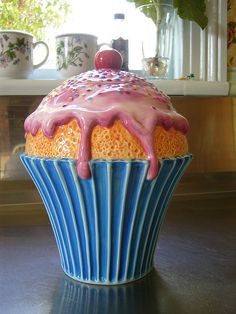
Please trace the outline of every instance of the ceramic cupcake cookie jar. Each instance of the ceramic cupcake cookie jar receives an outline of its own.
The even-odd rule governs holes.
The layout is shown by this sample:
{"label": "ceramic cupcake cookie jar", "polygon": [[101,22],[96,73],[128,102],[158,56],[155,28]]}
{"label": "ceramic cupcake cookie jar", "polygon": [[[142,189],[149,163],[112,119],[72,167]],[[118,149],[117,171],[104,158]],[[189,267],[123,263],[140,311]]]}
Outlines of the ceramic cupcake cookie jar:
{"label": "ceramic cupcake cookie jar", "polygon": [[172,194],[177,184],[191,160],[186,137],[189,126],[187,120],[175,111],[168,96],[151,84],[132,73],[120,71],[122,60],[120,54],[114,50],[107,50],[96,53],[95,61],[96,69],[70,78],[44,98],[39,106],[25,121],[26,150],[21,159],[32,178],[44,202],[52,227],[60,254],[61,265],[65,273],[70,277],[81,282],[110,285],[130,282],[138,279],[150,272],[153,266],[153,257],[160,229]]}

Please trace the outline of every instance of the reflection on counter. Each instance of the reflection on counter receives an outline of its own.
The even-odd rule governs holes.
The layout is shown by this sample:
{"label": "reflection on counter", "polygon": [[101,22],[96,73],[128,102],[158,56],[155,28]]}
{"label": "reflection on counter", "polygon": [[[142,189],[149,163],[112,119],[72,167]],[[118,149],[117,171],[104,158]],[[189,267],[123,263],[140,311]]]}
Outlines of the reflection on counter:
{"label": "reflection on counter", "polygon": [[[1,248],[1,261],[0,278],[1,290],[0,295],[1,303],[0,314],[127,314],[235,314],[236,303],[235,294],[235,271],[236,223],[235,198],[229,201],[228,196],[223,200],[215,199],[210,209],[206,200],[200,201],[196,210],[196,201],[187,202],[181,202],[179,210],[169,210],[161,232],[158,247],[155,253],[154,264],[156,271],[148,276],[132,284],[111,287],[80,284],[70,279],[64,275],[58,262],[58,253],[50,226],[4,227],[0,228]],[[227,203],[232,204],[226,208]]]}
{"label": "reflection on counter", "polygon": [[75,313],[92,314],[99,314],[110,313],[117,314],[146,313],[150,314],[163,313],[185,313],[180,307],[175,297],[171,293],[163,280],[154,269],[151,273],[142,279],[130,284],[115,286],[104,286],[88,285],[76,282],[64,276],[61,279],[60,285],[55,293],[53,305],[50,314],[70,314]]}

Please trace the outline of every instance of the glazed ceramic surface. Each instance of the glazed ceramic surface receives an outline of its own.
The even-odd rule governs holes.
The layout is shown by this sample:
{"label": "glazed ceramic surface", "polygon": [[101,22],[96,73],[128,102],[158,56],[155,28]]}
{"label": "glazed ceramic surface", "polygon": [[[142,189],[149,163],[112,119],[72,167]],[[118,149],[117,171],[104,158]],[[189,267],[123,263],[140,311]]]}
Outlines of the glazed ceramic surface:
{"label": "glazed ceramic surface", "polygon": [[[42,41],[40,41],[33,43],[33,35],[25,32],[5,30],[0,32],[0,78],[27,78],[31,75],[33,70],[39,67],[45,63],[48,57],[49,53],[49,49],[46,43]],[[33,64],[33,52],[34,48],[39,45],[43,45],[45,48],[45,56],[43,60],[38,64]]]}
{"label": "glazed ceramic surface", "polygon": [[89,34],[66,34],[62,35],[56,37],[57,66],[57,69],[60,74],[64,78],[79,74],[86,71],[93,69],[94,65],[94,58],[98,48],[97,43],[97,37]]}
{"label": "glazed ceramic surface", "polygon": [[21,159],[36,185],[45,205],[54,233],[59,250],[62,268],[67,275],[76,280],[89,283],[110,285],[125,283],[139,279],[152,270],[153,264],[153,257],[160,228],[164,218],[167,206],[175,188],[191,159],[191,155],[175,158],[160,160],[160,169],[157,177],[153,180],[147,180],[149,162],[145,160],[122,161],[118,160],[109,161],[101,160],[90,160],[91,175],[90,179],[82,179],[78,176],[76,168],[76,161],[71,159],[51,159],[32,157],[22,154]]}

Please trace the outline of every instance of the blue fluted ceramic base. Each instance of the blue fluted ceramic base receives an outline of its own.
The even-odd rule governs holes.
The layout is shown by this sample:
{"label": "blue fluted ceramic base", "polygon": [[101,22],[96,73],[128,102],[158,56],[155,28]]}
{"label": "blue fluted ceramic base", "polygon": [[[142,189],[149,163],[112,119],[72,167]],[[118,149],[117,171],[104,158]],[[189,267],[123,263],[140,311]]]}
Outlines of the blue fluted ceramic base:
{"label": "blue fluted ceramic base", "polygon": [[146,180],[149,162],[145,160],[125,161],[115,160],[111,161],[95,160],[90,162],[92,177],[86,180],[77,176],[76,161],[71,159],[53,159],[30,157],[22,154],[21,159],[32,178],[43,200],[49,216],[59,250],[62,268],[67,275],[82,282],[98,284],[120,284],[136,280],[142,277],[150,271],[152,267],[154,252],[161,224],[165,215],[165,211],[174,189],[185,170],[191,159],[191,155],[172,159],[161,159],[159,173],[156,179],[152,181]]}

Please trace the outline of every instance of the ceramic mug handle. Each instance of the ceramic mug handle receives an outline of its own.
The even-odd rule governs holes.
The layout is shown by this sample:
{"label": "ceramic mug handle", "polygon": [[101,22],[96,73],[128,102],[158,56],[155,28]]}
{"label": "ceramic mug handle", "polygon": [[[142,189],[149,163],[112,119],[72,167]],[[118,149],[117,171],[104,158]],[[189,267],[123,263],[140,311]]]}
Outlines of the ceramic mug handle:
{"label": "ceramic mug handle", "polygon": [[45,47],[46,51],[46,55],[44,59],[39,63],[35,65],[33,65],[33,68],[36,69],[43,65],[47,60],[49,55],[49,49],[47,44],[43,41],[40,41],[33,43],[33,49],[38,45],[43,45]]}

